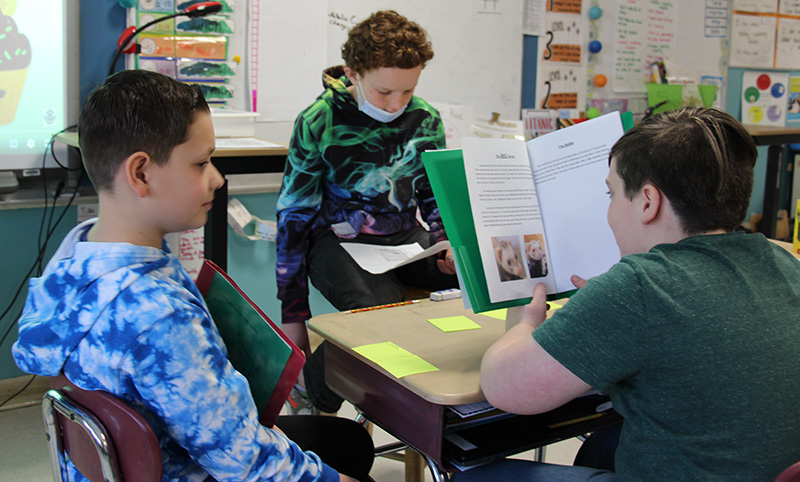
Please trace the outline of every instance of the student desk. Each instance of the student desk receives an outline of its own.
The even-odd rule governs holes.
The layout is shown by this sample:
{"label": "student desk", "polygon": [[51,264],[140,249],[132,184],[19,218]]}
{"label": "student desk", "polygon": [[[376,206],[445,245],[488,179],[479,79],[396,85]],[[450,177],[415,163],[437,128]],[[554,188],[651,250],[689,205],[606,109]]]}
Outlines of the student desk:
{"label": "student desk", "polygon": [[781,181],[781,175],[783,171],[782,161],[784,146],[786,144],[800,143],[800,127],[749,126],[749,124],[746,128],[753,138],[756,145],[768,145],[768,149],[763,208],[763,214],[760,231],[768,238],[774,238],[776,234],[777,215]]}
{"label": "student desk", "polygon": [[[283,173],[288,152],[288,148],[284,146],[278,147],[219,147],[212,155],[212,161],[223,177],[232,174],[278,173]],[[227,211],[228,187],[227,182],[216,192],[216,199],[205,226],[205,258],[210,259],[222,269],[227,269]],[[79,150],[79,141],[77,132],[66,132],[58,135],[55,139]]]}
{"label": "student desk", "polygon": [[[325,348],[326,382],[334,391],[349,401],[370,420],[424,456],[436,480],[443,480],[443,472],[456,470],[444,456],[448,428],[445,423],[448,406],[483,401],[479,372],[482,355],[505,331],[505,321],[464,310],[461,298],[439,302],[424,300],[418,303],[355,313],[342,312],[315,316],[309,322],[308,327],[328,341]],[[490,456],[498,458],[528,450],[592,431],[619,421],[621,417],[612,410],[597,414],[595,403],[589,411],[579,413],[548,412],[553,416],[524,416],[491,422],[485,425],[505,423],[506,436],[500,436],[493,440]],[[438,367],[438,371],[412,375],[397,379],[376,364],[353,351],[354,346],[390,341]],[[428,319],[462,314],[481,325],[482,329],[445,333],[429,323]],[[516,431],[520,441],[510,446],[511,435]],[[564,423],[563,427],[551,428],[554,418]]]}

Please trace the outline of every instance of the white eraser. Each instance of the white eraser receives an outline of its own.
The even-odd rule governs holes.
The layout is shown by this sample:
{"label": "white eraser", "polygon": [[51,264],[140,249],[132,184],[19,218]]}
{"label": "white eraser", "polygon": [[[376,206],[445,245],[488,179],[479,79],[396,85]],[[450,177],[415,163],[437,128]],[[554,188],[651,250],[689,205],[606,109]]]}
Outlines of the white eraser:
{"label": "white eraser", "polygon": [[461,297],[461,293],[459,289],[449,289],[447,290],[438,291],[430,293],[430,299],[433,301],[442,301]]}

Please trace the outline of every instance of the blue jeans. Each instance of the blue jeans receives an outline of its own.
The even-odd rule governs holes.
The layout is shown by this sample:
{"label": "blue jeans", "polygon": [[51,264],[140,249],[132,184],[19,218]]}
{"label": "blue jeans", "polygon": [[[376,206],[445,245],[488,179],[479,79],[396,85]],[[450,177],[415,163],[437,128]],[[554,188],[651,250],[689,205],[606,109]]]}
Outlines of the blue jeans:
{"label": "blue jeans", "polygon": [[609,471],[585,467],[556,465],[516,459],[505,459],[455,474],[453,478],[454,482],[504,482],[508,481],[521,482],[535,482],[539,481],[554,482],[581,482],[585,481],[598,482],[614,482],[615,474]]}
{"label": "blue jeans", "polygon": [[[384,236],[361,234],[354,239],[342,240],[329,230],[312,235],[307,260],[310,281],[336,309],[341,311],[404,301],[406,284],[434,291],[458,287],[456,275],[445,275],[439,271],[436,261],[438,257],[434,255],[379,275],[371,274],[361,268],[340,245],[343,241],[390,246],[418,243],[424,248],[431,247],[430,234],[420,226],[404,232]],[[332,413],[337,412],[344,400],[326,386],[324,378],[324,342],[306,361],[303,370],[309,400],[319,410]]]}

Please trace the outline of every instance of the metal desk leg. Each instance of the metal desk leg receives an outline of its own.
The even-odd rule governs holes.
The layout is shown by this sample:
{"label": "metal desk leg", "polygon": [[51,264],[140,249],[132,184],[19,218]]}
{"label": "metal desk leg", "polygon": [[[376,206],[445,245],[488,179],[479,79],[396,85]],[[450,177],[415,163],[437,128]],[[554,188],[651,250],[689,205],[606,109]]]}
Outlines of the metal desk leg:
{"label": "metal desk leg", "polygon": [[775,238],[776,233],[777,215],[781,182],[782,166],[783,145],[770,145],[768,149],[765,186],[763,206],[763,213],[761,222],[760,231],[768,238]]}
{"label": "metal desk leg", "polygon": [[432,476],[434,482],[444,482],[450,480],[449,475],[440,471],[434,461],[428,456],[424,456],[426,462],[431,472]]}
{"label": "metal desk leg", "polygon": [[412,449],[407,447],[404,452],[405,476],[405,482],[424,482],[424,467],[423,458],[419,453]]}

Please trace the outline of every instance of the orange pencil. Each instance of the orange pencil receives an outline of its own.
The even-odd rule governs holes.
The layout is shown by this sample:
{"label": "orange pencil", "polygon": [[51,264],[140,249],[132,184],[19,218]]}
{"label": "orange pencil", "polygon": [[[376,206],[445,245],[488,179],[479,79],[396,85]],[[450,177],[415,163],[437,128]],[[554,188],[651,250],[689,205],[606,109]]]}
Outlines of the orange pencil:
{"label": "orange pencil", "polygon": [[410,300],[406,301],[369,307],[354,309],[344,312],[347,313],[356,313],[376,310],[401,306],[418,303],[420,303],[420,300]]}

